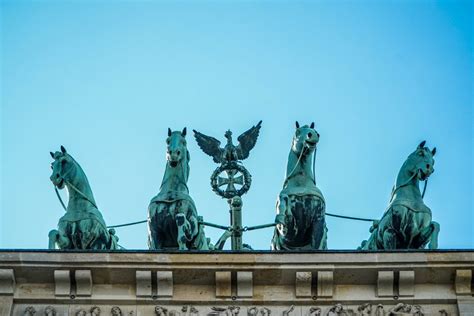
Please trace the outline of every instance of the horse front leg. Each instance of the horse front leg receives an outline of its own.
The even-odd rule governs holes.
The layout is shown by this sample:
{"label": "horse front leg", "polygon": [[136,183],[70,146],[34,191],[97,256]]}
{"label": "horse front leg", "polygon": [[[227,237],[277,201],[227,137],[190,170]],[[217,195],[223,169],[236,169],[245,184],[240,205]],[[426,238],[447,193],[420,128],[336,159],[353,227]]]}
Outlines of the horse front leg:
{"label": "horse front leg", "polygon": [[431,225],[433,227],[433,231],[430,237],[429,249],[438,249],[438,237],[440,229],[440,224],[432,220]]}
{"label": "horse front leg", "polygon": [[277,214],[275,219],[276,227],[277,230],[280,235],[280,236],[284,236],[288,233],[287,223],[289,220],[290,212],[289,203],[289,199],[288,195],[282,194],[280,194],[278,199],[277,202]]}
{"label": "horse front leg", "polygon": [[436,222],[432,221],[430,225],[422,229],[417,237],[414,241],[413,244],[414,248],[423,249],[428,243],[428,248],[431,249],[437,249],[438,247],[438,237],[440,229],[440,225]]}
{"label": "horse front leg", "polygon": [[56,245],[59,249],[70,249],[72,245],[71,240],[63,233],[61,229],[57,230],[54,229],[50,231],[48,235],[49,239],[49,249],[56,249]]}
{"label": "horse front leg", "polygon": [[177,241],[179,248],[179,250],[188,250],[187,243],[188,240],[187,233],[190,229],[190,224],[188,220],[186,218],[185,214],[181,213],[177,213],[176,215],[177,233],[178,231],[177,237]]}
{"label": "horse front leg", "polygon": [[311,207],[313,208],[313,212],[315,212],[315,216],[312,227],[311,244],[311,248],[320,250],[327,249],[327,229],[325,221],[325,204],[318,200],[314,201],[313,199]]}
{"label": "horse front leg", "polygon": [[56,244],[59,238],[59,234],[58,230],[54,229],[50,231],[48,235],[49,239],[48,249],[56,249]]}

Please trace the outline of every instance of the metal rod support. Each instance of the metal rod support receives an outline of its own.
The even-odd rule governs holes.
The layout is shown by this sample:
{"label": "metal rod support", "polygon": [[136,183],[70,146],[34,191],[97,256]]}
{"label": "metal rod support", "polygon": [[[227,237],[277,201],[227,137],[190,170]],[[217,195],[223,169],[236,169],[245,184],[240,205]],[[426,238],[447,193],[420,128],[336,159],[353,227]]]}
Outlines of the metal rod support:
{"label": "metal rod support", "polygon": [[276,223],[269,223],[271,224],[266,224],[253,226],[249,227],[245,226],[243,230],[245,231],[249,231],[254,230],[267,228],[276,226]]}

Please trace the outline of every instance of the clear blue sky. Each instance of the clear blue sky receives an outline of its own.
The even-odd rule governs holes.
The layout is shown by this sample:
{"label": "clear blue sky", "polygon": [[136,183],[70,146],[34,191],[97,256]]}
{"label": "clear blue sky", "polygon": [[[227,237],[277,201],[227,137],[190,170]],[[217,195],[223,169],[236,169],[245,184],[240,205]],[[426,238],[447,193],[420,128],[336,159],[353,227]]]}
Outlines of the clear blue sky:
{"label": "clear blue sky", "polygon": [[[473,248],[473,45],[472,4],[468,1],[325,1],[309,2],[287,1],[219,1],[200,2],[120,1],[113,5],[106,1],[3,1],[1,5],[1,179],[0,248],[46,248],[48,231],[54,228],[63,212],[49,180],[51,159],[49,153],[64,145],[85,170],[104,218],[109,225],[145,219],[149,200],[158,192],[165,165],[165,140],[168,127],[181,130],[185,126],[222,139],[224,131],[230,127],[236,136],[262,119],[263,125],[258,142],[245,164],[254,177],[251,190],[244,198],[243,221],[246,226],[274,221],[276,195],[281,191],[295,120],[305,123],[315,122],[321,137],[316,164],[316,179],[326,199],[328,212],[364,217],[381,217],[399,168],[420,141],[426,139],[428,147],[437,146],[435,172],[430,179],[425,200],[441,227],[439,248]],[[189,134],[188,145],[191,156],[190,192],[206,221],[228,224],[227,204],[210,190],[209,178],[216,165],[198,147]],[[369,236],[369,223],[327,218],[329,249],[354,249]],[[146,249],[147,227],[141,225],[117,230],[122,245],[129,249]],[[259,249],[268,249],[273,229],[244,234],[244,241]],[[208,228],[205,233],[215,241],[222,232]]]}

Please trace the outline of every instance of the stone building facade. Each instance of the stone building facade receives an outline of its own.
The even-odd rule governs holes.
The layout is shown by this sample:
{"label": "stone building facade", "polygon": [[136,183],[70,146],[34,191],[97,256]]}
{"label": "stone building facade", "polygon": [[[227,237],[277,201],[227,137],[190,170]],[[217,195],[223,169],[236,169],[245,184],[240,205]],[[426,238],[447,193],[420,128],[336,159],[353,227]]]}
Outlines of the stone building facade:
{"label": "stone building facade", "polygon": [[88,315],[213,316],[279,316],[356,315],[474,315],[473,277],[474,251],[427,251],[381,252],[332,251],[304,253],[243,252],[239,253],[222,252],[218,253],[167,253],[143,251],[105,252],[21,251],[2,250],[0,254],[0,315],[58,315]]}

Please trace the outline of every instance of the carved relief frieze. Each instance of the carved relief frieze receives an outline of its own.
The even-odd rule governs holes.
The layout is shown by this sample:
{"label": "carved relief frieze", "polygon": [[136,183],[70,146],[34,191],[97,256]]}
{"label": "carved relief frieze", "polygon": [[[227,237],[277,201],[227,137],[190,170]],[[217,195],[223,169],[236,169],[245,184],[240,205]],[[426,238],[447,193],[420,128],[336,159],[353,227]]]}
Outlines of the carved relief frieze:
{"label": "carved relief frieze", "polygon": [[148,315],[165,316],[240,316],[242,312],[248,316],[413,316],[438,315],[442,316],[459,315],[456,306],[441,304],[432,306],[428,305],[423,306],[401,302],[394,304],[385,305],[368,302],[361,304],[344,304],[344,302],[339,302],[332,305],[316,305],[312,306],[304,305],[274,305],[268,306],[256,305],[252,306],[238,305],[218,305],[214,306],[204,305],[149,305],[145,304],[131,305],[74,305],[64,304],[54,305],[38,304],[30,305],[22,304],[14,310],[13,316],[57,316],[62,315],[87,316],[99,316],[103,315],[122,316]]}

